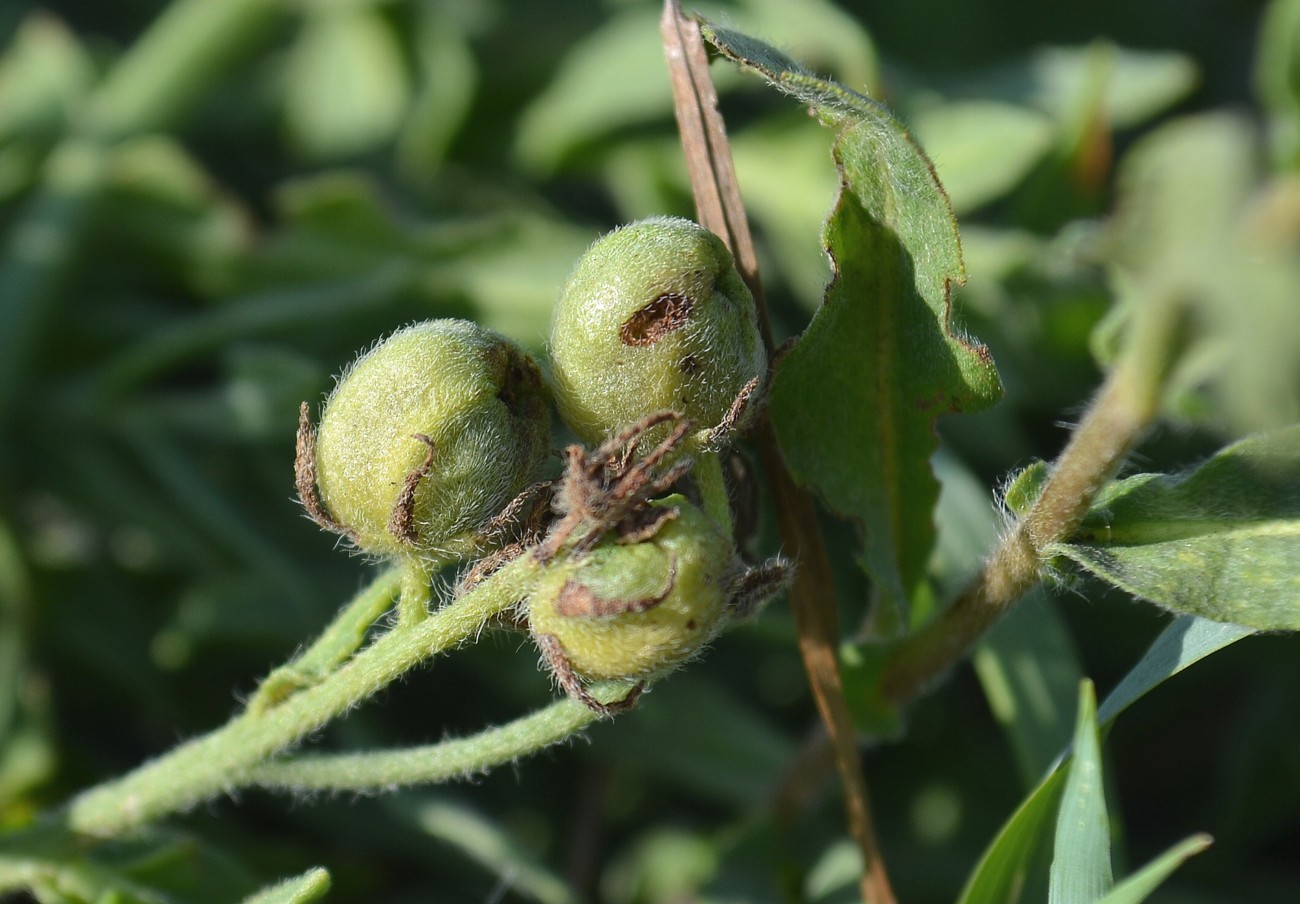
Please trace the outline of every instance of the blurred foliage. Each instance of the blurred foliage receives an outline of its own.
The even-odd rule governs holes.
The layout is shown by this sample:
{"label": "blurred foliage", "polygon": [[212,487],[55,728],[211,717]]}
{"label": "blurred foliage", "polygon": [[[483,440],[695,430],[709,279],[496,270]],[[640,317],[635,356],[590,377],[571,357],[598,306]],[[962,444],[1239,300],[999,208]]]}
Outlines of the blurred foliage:
{"label": "blurred foliage", "polygon": [[[186,0],[201,16],[140,41],[165,1],[12,0],[0,6],[0,758],[0,829],[25,825],[34,813],[224,720],[261,677],[318,630],[373,566],[337,552],[293,501],[292,448],[299,400],[320,398],[332,374],[381,334],[418,318],[467,315],[540,351],[552,301],[577,254],[602,230],[640,215],[690,213],[652,1]],[[1300,2],[1052,3],[734,1],[701,9],[890,104],[927,149],[959,215],[969,284],[957,292],[961,320],[992,348],[1008,397],[990,412],[942,420],[938,541],[929,576],[941,594],[960,584],[998,531],[989,486],[1064,442],[1059,420],[1079,410],[1135,306],[1170,304],[1188,319],[1166,427],[1142,448],[1143,471],[1186,468],[1243,432],[1300,418]],[[312,900],[331,876],[330,900],[850,901],[857,870],[826,764],[809,754],[816,731],[788,613],[778,603],[622,717],[575,744],[463,786],[368,800],[289,801],[253,793],[219,802],[100,854],[97,867],[184,901],[233,901],[280,881],[261,900]],[[1077,595],[1035,594],[963,670],[911,713],[904,740],[872,746],[865,758],[887,860],[902,901],[951,901],[1069,732],[1081,673],[1108,690],[1131,668],[1166,620],[1155,610],[1080,583]],[[1220,653],[1155,692],[1105,740],[1116,875],[1131,874],[1194,830],[1216,837],[1151,899],[1168,902],[1285,901],[1300,895],[1300,665],[1287,638],[1258,637]],[[780,337],[801,332],[829,274],[817,240],[836,185],[828,134],[747,79],[715,66]],[[549,699],[549,684],[521,639],[489,636],[322,733],[330,747],[422,742],[510,718]],[[869,591],[852,558],[853,533],[828,517],[849,635],[859,628]]]}

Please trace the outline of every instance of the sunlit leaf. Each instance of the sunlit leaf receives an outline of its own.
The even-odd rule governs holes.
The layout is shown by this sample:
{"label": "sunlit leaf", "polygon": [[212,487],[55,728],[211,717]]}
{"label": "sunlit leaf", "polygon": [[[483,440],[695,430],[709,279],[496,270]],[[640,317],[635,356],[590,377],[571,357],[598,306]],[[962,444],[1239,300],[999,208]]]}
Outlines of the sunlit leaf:
{"label": "sunlit leaf", "polygon": [[409,103],[410,88],[401,50],[393,30],[375,8],[356,4],[318,4],[307,8],[313,12],[306,20],[292,52],[286,77],[285,96],[287,123],[292,137],[305,154],[320,158],[346,157],[372,149],[392,138]]}
{"label": "sunlit leaf", "polygon": [[1095,344],[1102,360],[1113,360],[1134,316],[1164,316],[1183,324],[1185,333],[1166,393],[1172,414],[1241,433],[1300,421],[1300,304],[1300,257],[1293,252],[1300,234],[1295,185],[1282,182],[1259,191],[1258,151],[1252,130],[1242,118],[1221,112],[1176,120],[1145,137],[1125,157],[1120,168],[1119,201],[1111,229],[1108,257],[1112,264],[1120,302]]}
{"label": "sunlit leaf", "polygon": [[1254,632],[1249,629],[1185,615],[1173,621],[1157,638],[1141,659],[1110,692],[1102,702],[1098,710],[1098,723],[1106,726],[1130,705],[1159,684],[1208,655]]}
{"label": "sunlit leaf", "polygon": [[1260,41],[1255,70],[1257,92],[1270,118],[1270,139],[1276,164],[1293,171],[1300,167],[1300,3],[1295,0],[1272,0],[1260,24]]}
{"label": "sunlit leaf", "polygon": [[90,87],[94,73],[91,59],[76,37],[62,22],[43,12],[25,19],[14,33],[10,44],[0,59],[0,140],[10,140],[18,136],[29,138],[55,133]]}
{"label": "sunlit leaf", "polygon": [[1015,904],[1020,900],[1031,872],[1047,849],[1059,801],[1063,792],[1066,776],[1065,770],[1059,769],[1052,772],[1025,800],[999,832],[972,873],[957,904]]}
{"label": "sunlit leaf", "polygon": [[420,829],[441,842],[451,846],[492,873],[516,895],[541,904],[571,904],[577,899],[569,885],[544,867],[499,825],[470,807],[447,801],[430,801],[417,806],[412,817]]}
{"label": "sunlit leaf", "polygon": [[928,462],[937,445],[933,422],[940,414],[982,408],[998,397],[1001,386],[987,349],[961,335],[952,325],[951,286],[965,277],[952,210],[927,158],[887,110],[868,98],[806,73],[800,66],[767,45],[731,31],[706,24],[705,37],[724,54],[814,109],[838,133],[833,150],[843,186],[823,236],[836,271],[823,305],[798,344],[780,363],[771,394],[771,413],[787,463],[799,479],[816,487],[835,510],[862,523],[867,538],[862,561],[889,603],[883,611],[886,619],[901,616],[922,583],[934,536],[932,514],[939,488]]}
{"label": "sunlit leaf", "polygon": [[1113,885],[1110,851],[1110,831],[1106,806],[1094,692],[1090,681],[1081,682],[1073,744],[1074,755],[1068,765],[1067,776],[1057,817],[1053,859],[1049,879],[1049,904],[1092,904]]}
{"label": "sunlit leaf", "polygon": [[1047,117],[1032,109],[1003,103],[984,101],[950,103],[927,108],[912,118],[915,133],[930,154],[957,213],[969,211],[998,198],[1013,188],[1053,146],[1054,126]]}
{"label": "sunlit leaf", "polygon": [[1096,904],[1138,904],[1144,900],[1187,859],[1204,850],[1211,844],[1212,839],[1205,835],[1193,835],[1162,854],[1135,873],[1118,883],[1105,895],[1097,900]]}
{"label": "sunlit leaf", "polygon": [[1064,556],[1105,581],[1172,611],[1262,630],[1300,630],[1300,430],[1299,426],[1260,434],[1231,445],[1194,470],[1184,475],[1145,474],[1118,481],[1098,498],[1077,534],[1069,542],[1052,546],[1049,552]]}

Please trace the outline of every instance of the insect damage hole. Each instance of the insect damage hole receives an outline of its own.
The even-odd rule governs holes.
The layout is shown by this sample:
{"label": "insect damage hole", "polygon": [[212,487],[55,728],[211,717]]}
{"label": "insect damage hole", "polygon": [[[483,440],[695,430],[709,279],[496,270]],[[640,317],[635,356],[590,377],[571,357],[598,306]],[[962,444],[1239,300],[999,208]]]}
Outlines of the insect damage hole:
{"label": "insect damage hole", "polygon": [[620,327],[620,339],[624,345],[641,347],[655,344],[666,334],[684,326],[689,319],[693,301],[690,297],[678,293],[668,292],[660,295],[648,304],[634,312]]}

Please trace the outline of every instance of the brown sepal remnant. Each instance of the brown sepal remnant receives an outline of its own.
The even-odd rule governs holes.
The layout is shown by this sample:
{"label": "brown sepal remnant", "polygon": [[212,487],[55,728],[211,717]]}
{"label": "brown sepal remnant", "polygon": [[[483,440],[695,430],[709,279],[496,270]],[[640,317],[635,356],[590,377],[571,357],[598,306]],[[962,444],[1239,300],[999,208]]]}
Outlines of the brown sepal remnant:
{"label": "brown sepal remnant", "polygon": [[[566,469],[553,505],[561,516],[548,536],[537,548],[536,555],[543,562],[551,560],[581,526],[587,530],[573,545],[574,553],[580,555],[590,550],[607,532],[614,531],[621,536],[647,538],[671,516],[646,515],[647,505],[652,498],[665,492],[690,470],[691,461],[683,459],[659,471],[659,465],[676,450],[692,428],[692,423],[676,412],[666,411],[646,416],[590,453],[578,444],[565,449]],[[674,428],[665,439],[638,460],[634,456],[635,448],[645,434],[657,426],[670,421],[675,422]]]}
{"label": "brown sepal remnant", "polygon": [[535,640],[548,667],[562,691],[572,698],[579,701],[593,711],[604,717],[609,717],[631,709],[635,706],[645,687],[644,683],[639,683],[621,700],[608,704],[603,703],[593,697],[577,674],[573,671],[561,644],[555,636],[550,634],[535,635]]}
{"label": "brown sepal remnant", "polygon": [[646,507],[634,511],[619,522],[615,542],[622,545],[636,544],[653,538],[666,523],[679,517],[680,509],[676,507]]}
{"label": "brown sepal remnant", "polygon": [[642,347],[655,344],[665,335],[684,326],[689,319],[693,301],[691,297],[667,291],[630,315],[620,328],[620,340],[624,345]]}
{"label": "brown sepal remnant", "polygon": [[570,579],[565,582],[555,603],[555,609],[558,614],[567,617],[612,617],[646,612],[663,602],[671,592],[676,583],[676,561],[673,562],[666,588],[658,594],[638,599],[613,599],[602,597],[578,581]]}
{"label": "brown sepal remnant", "polygon": [[[476,561],[458,580],[456,590],[458,595],[468,590],[539,542],[544,532],[548,518],[554,482],[548,480],[532,484],[517,496],[499,513],[480,528],[479,535],[488,545],[501,547]],[[512,541],[501,543],[513,534]]]}
{"label": "brown sepal remnant", "polygon": [[728,610],[737,617],[745,618],[755,614],[762,605],[789,585],[794,576],[794,567],[789,561],[779,558],[774,558],[760,565],[745,569],[733,577],[728,588]]}
{"label": "brown sepal remnant", "polygon": [[747,418],[761,383],[761,377],[755,376],[743,386],[719,424],[709,430],[708,445],[721,447],[742,422]]}
{"label": "brown sepal remnant", "polygon": [[346,537],[355,542],[356,536],[351,530],[337,521],[322,504],[317,491],[316,450],[316,433],[310,418],[310,404],[304,400],[300,406],[300,416],[296,438],[295,461],[295,486],[301,503],[308,514],[320,527]]}
{"label": "brown sepal remnant", "polygon": [[435,445],[432,439],[424,434],[412,434],[414,438],[427,445],[427,451],[422,464],[407,475],[401,492],[395,504],[389,520],[388,529],[397,539],[408,545],[414,545],[419,537],[414,518],[415,496],[419,483],[430,471],[435,453]]}

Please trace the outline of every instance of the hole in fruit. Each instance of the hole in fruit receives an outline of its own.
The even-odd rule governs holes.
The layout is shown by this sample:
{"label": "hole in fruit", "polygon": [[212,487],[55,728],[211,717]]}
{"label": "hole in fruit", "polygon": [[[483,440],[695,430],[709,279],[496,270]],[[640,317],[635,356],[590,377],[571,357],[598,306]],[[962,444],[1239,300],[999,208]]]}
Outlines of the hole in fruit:
{"label": "hole in fruit", "polygon": [[666,334],[683,326],[689,318],[693,302],[690,297],[671,292],[660,295],[647,305],[633,313],[620,327],[620,337],[623,344],[631,346],[647,346],[655,344]]}

